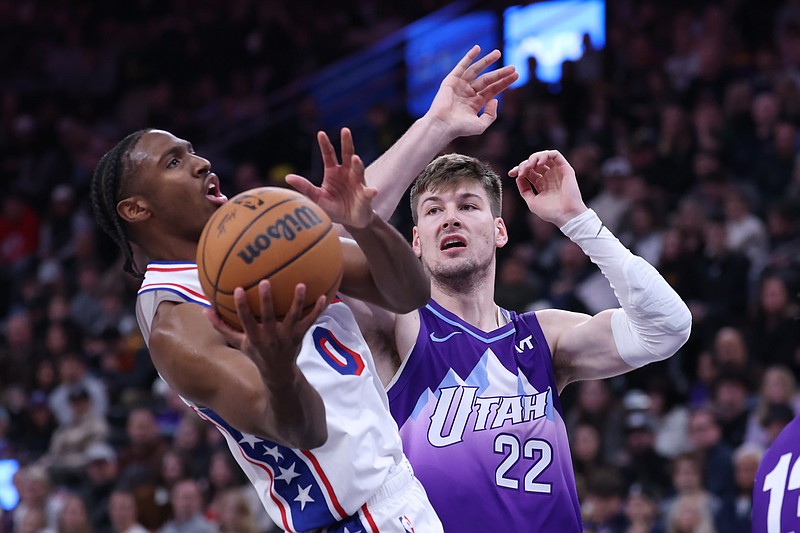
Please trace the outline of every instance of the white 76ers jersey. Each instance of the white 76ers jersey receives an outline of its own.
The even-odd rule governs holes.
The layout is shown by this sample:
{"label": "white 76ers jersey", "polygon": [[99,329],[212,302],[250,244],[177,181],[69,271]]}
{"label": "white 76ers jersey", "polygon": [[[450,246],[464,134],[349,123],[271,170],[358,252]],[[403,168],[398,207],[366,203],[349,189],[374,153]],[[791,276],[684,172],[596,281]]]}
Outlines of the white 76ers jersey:
{"label": "white 76ers jersey", "polygon": [[[304,531],[329,527],[357,513],[366,523],[363,530],[368,531],[370,516],[365,503],[385,481],[390,470],[404,459],[396,423],[389,414],[387,397],[377,376],[371,355],[349,308],[337,298],[315,322],[305,335],[297,363],[308,380],[320,394],[325,404],[328,439],[323,446],[310,450],[288,448],[256,436],[240,432],[207,407],[187,403],[203,418],[213,423],[225,437],[231,452],[258,492],[261,500],[274,522],[288,531]],[[199,284],[196,264],[191,263],[150,263],[137,298],[136,315],[144,340],[148,343],[152,322],[159,304],[166,301],[210,306]]]}

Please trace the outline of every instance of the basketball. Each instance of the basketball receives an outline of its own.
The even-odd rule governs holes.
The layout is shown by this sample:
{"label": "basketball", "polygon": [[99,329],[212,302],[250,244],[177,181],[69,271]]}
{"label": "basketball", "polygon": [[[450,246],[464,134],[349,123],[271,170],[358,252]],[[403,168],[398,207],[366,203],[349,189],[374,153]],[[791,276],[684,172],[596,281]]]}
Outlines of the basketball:
{"label": "basketball", "polygon": [[240,193],[218,208],[205,225],[198,245],[196,262],[201,285],[211,304],[225,322],[241,330],[233,298],[233,290],[240,285],[246,292],[248,304],[256,317],[260,316],[260,299],[258,293],[258,283],[265,278],[270,281],[275,314],[281,320],[289,310],[297,283],[303,283],[307,286],[304,313],[310,312],[320,295],[325,295],[330,303],[338,290],[342,276],[342,251],[338,235],[328,215],[315,203],[296,191],[275,187],[260,187]]}

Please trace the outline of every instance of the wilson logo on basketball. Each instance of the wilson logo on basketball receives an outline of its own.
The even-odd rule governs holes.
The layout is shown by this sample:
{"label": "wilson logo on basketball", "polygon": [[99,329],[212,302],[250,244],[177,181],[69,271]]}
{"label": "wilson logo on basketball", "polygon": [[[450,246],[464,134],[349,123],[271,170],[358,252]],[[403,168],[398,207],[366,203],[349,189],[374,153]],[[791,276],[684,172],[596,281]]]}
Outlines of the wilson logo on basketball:
{"label": "wilson logo on basketball", "polygon": [[295,209],[293,214],[287,214],[268,227],[236,254],[247,264],[251,264],[260,254],[271,246],[273,240],[280,240],[293,241],[298,233],[310,229],[323,223],[323,221],[313,209],[308,206],[300,206]]}

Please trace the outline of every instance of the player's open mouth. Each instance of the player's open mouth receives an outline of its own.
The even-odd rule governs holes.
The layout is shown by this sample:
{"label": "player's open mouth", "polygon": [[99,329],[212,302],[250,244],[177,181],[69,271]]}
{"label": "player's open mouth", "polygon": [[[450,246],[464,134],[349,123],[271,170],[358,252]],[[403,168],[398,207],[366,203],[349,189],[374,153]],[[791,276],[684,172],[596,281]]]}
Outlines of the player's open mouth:
{"label": "player's open mouth", "polygon": [[206,185],[206,197],[213,203],[220,205],[226,202],[228,199],[221,191],[218,177],[212,173],[207,180]]}
{"label": "player's open mouth", "polygon": [[440,250],[447,250],[455,248],[465,248],[467,245],[465,239],[460,236],[456,235],[451,235],[444,238],[440,241]]}

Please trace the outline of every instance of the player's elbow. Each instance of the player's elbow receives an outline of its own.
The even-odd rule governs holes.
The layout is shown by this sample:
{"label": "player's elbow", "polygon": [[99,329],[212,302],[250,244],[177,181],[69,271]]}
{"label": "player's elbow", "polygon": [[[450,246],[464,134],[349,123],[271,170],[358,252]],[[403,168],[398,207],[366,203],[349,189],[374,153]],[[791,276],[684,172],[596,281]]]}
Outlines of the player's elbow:
{"label": "player's elbow", "polygon": [[678,309],[670,318],[670,322],[668,329],[668,334],[673,338],[675,345],[674,349],[670,355],[674,354],[679,349],[688,341],[691,334],[692,324],[692,317],[691,312],[687,305],[681,300]]}

